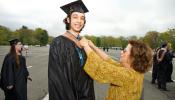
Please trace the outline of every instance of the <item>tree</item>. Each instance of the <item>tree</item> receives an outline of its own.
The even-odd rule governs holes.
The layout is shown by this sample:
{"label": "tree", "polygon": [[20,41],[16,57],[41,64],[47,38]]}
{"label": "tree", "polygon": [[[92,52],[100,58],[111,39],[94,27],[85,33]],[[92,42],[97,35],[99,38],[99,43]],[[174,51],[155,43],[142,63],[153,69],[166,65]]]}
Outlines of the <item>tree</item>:
{"label": "tree", "polygon": [[32,42],[33,38],[32,40],[33,36],[32,33],[35,32],[31,29],[29,29],[25,26],[22,26],[22,27],[14,32],[15,33],[19,35],[19,39],[21,40],[23,44],[34,44],[32,43],[33,41]]}
{"label": "tree", "polygon": [[96,40],[96,44],[99,48],[101,45],[101,41],[100,37],[97,37]]}
{"label": "tree", "polygon": [[170,42],[172,45],[172,49],[175,50],[175,29],[168,29],[167,33],[168,31],[168,33],[171,38]]}
{"label": "tree", "polygon": [[12,33],[10,29],[4,26],[0,26],[0,45],[8,45],[9,44],[8,40],[9,41],[11,34]]}
{"label": "tree", "polygon": [[121,36],[120,38],[119,36],[120,43],[120,47],[125,48],[126,47],[128,43],[128,39],[125,38]]}
{"label": "tree", "polygon": [[48,39],[49,37],[47,31],[40,28],[37,28],[35,31],[35,33],[36,37],[39,42],[40,45],[42,46],[47,44],[48,43]]}
{"label": "tree", "polygon": [[48,40],[48,44],[51,44],[52,40],[53,42],[54,37],[50,36],[49,36]]}
{"label": "tree", "polygon": [[157,48],[159,46],[158,39],[159,36],[159,32],[153,31],[149,31],[149,33],[148,31],[143,39],[143,41],[147,43],[151,48]]}

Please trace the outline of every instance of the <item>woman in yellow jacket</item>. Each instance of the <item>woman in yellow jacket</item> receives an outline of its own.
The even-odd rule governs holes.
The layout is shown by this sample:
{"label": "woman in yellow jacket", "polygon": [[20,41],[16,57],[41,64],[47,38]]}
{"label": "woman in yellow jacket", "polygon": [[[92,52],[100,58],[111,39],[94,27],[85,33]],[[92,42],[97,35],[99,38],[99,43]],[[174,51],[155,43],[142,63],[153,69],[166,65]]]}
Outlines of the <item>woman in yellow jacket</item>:
{"label": "woman in yellow jacket", "polygon": [[115,61],[106,54],[101,50],[96,47],[92,42],[84,38],[80,40],[80,44],[84,49],[87,55],[87,60],[84,69],[89,75],[92,78],[97,81],[101,83],[106,83],[110,84],[110,85],[106,99],[107,100],[138,100],[140,99],[143,86],[144,73],[148,71],[152,64],[152,51],[150,47],[144,43],[139,41],[132,41],[134,40],[129,41],[127,46],[122,52],[121,50],[121,55],[120,62]]}

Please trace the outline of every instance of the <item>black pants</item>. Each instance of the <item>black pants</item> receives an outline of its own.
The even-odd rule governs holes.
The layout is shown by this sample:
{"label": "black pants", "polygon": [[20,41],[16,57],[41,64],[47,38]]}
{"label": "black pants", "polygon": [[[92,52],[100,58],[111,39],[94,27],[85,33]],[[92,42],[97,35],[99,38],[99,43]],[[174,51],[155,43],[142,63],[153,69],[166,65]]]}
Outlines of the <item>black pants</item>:
{"label": "black pants", "polygon": [[172,80],[171,77],[173,70],[173,65],[174,64],[170,63],[167,69],[167,82],[171,81]]}
{"label": "black pants", "polygon": [[156,80],[158,75],[157,76],[158,72],[158,66],[155,62],[153,65],[152,74],[152,81],[155,81]]}
{"label": "black pants", "polygon": [[166,86],[167,74],[165,70],[161,70],[159,71],[158,72],[158,88],[166,89]]}
{"label": "black pants", "polygon": [[13,89],[11,90],[6,90],[4,91],[5,95],[5,100],[17,100],[17,97]]}

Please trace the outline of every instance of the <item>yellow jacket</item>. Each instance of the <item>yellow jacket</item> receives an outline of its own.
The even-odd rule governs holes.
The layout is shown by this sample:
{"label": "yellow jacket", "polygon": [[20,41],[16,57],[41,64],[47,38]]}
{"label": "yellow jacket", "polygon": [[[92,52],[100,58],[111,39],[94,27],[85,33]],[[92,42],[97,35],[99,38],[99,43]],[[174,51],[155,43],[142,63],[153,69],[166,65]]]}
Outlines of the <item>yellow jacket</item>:
{"label": "yellow jacket", "polygon": [[97,81],[101,83],[109,83],[110,85],[106,99],[107,100],[140,100],[140,98],[142,90],[144,74],[142,74],[130,68],[130,69],[122,67],[120,63],[115,61],[111,58],[107,60],[104,60],[98,56],[95,52],[90,52],[90,54],[88,55],[86,63],[84,67],[85,71],[90,75],[90,77]]}

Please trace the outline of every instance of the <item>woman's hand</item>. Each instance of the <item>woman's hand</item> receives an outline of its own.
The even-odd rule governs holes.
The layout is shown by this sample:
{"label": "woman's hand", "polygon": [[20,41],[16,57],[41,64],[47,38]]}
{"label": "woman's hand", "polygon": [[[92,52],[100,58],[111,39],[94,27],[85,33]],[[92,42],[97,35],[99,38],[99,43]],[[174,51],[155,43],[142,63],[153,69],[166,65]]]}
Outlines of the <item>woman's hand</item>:
{"label": "woman's hand", "polygon": [[29,76],[26,78],[31,81],[32,81],[32,78]]}
{"label": "woman's hand", "polygon": [[84,49],[87,55],[92,51],[92,50],[89,45],[88,42],[88,40],[87,39],[83,37],[79,42],[80,42],[80,44]]}
{"label": "woman's hand", "polygon": [[9,85],[8,87],[7,85],[7,89],[11,90],[13,87],[13,85]]}
{"label": "woman's hand", "polygon": [[89,46],[88,41],[84,36],[79,42],[82,47],[85,47]]}

